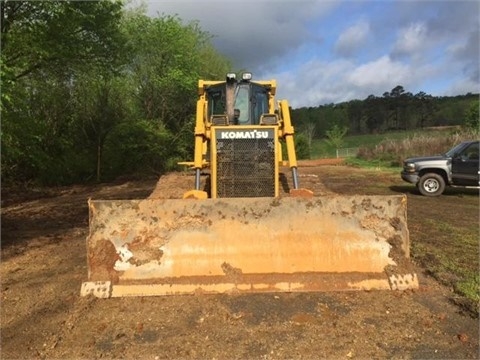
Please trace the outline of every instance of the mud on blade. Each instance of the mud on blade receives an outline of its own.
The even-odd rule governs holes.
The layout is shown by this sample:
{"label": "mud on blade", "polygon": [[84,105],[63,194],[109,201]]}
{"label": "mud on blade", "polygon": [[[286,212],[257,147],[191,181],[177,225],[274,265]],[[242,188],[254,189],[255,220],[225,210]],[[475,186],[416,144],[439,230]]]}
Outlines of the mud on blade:
{"label": "mud on blade", "polygon": [[418,281],[409,264],[409,238],[406,222],[406,196],[332,196],[317,198],[253,198],[235,199],[90,201],[90,233],[87,239],[88,269],[88,281],[82,285],[82,295],[93,294],[99,297],[196,293],[303,291],[380,289],[405,289],[418,287]]}

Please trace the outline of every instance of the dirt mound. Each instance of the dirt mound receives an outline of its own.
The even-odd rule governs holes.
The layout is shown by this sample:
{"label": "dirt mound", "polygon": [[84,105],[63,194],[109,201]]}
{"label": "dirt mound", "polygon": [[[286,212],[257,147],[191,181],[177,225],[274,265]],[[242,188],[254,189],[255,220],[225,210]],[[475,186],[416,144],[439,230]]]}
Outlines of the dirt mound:
{"label": "dirt mound", "polygon": [[[193,172],[172,172],[167,174],[162,175],[157,182],[153,191],[148,197],[148,199],[181,199],[184,193],[189,190],[194,189],[194,184],[195,178]],[[206,173],[202,177],[202,183],[204,187],[206,179]]]}
{"label": "dirt mound", "polygon": [[[195,177],[193,171],[187,172],[172,172],[161,176],[156,184],[154,189],[148,197],[150,199],[181,199],[184,193],[194,189],[195,181]],[[299,173],[299,178],[300,188],[312,190],[316,196],[330,194],[335,193],[328,190],[319,179],[319,175],[315,172],[316,163],[323,165],[330,165],[329,162],[339,164],[338,159],[326,159],[329,161],[322,160],[316,161],[306,161],[299,164],[302,169]],[[293,182],[291,172],[288,167],[281,167],[280,172],[280,196],[289,196],[289,192],[292,187]],[[202,172],[200,184],[200,189],[206,191],[210,176],[208,172]]]}

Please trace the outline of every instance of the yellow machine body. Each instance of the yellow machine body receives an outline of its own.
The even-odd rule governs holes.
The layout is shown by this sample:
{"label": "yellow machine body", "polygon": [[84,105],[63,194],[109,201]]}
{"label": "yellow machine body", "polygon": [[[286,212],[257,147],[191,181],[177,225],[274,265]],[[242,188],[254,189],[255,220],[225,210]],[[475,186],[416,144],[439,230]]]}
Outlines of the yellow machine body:
{"label": "yellow machine body", "polygon": [[[226,81],[199,81],[195,135],[194,161],[185,163],[193,168],[192,189],[185,192],[183,199],[89,200],[90,218],[90,231],[87,241],[88,281],[83,283],[81,293],[99,297],[165,295],[175,294],[386,289],[400,290],[418,287],[418,280],[409,263],[409,242],[405,196],[319,196],[299,187],[292,126],[287,101],[275,102],[276,81],[254,82],[248,79],[240,81],[228,76]],[[293,178],[289,193],[280,188],[280,168],[281,164],[290,166]],[[209,171],[209,181],[201,187],[200,174]],[[282,159],[282,144],[286,147],[287,162]]]}
{"label": "yellow machine body", "polygon": [[[254,82],[249,80],[237,82],[234,78],[226,81],[199,81],[195,134],[194,162],[183,162],[195,169],[195,189],[185,194],[184,198],[220,198],[279,197],[279,165],[284,164],[282,145],[286,146],[287,164],[292,171],[293,191],[298,190],[297,161],[293,137],[294,131],[291,121],[288,102],[284,100],[275,102],[276,80]],[[209,168],[211,176],[208,194],[202,193],[199,180],[201,169]]]}

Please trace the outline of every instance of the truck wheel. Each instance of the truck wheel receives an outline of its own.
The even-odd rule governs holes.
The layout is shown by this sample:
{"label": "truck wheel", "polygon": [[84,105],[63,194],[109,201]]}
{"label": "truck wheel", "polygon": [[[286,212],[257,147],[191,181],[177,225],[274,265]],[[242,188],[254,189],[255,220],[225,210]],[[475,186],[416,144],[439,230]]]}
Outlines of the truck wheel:
{"label": "truck wheel", "polygon": [[418,189],[421,194],[425,196],[429,196],[431,197],[440,195],[444,192],[445,188],[445,181],[442,176],[435,173],[427,173],[422,176],[417,184]]}

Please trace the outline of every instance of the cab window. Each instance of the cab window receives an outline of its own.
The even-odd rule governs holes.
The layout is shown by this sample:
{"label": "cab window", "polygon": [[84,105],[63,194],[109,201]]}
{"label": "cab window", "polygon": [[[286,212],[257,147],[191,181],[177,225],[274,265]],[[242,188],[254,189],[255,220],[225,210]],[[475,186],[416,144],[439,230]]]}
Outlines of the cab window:
{"label": "cab window", "polygon": [[208,116],[226,114],[226,108],[225,93],[222,88],[213,88],[208,90]]}
{"label": "cab window", "polygon": [[237,87],[236,92],[235,98],[234,109],[240,111],[237,119],[238,124],[243,125],[250,123],[249,114],[249,90],[248,86],[241,85]]}
{"label": "cab window", "polygon": [[269,112],[268,107],[268,97],[265,89],[261,87],[254,87],[253,104],[253,112],[254,124],[259,124],[261,115]]}

